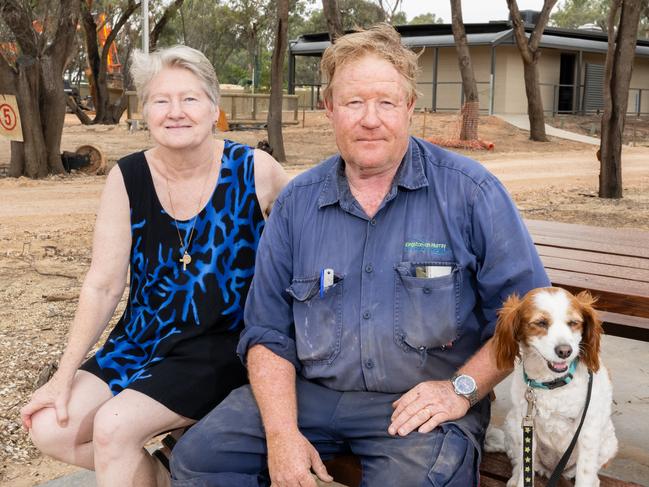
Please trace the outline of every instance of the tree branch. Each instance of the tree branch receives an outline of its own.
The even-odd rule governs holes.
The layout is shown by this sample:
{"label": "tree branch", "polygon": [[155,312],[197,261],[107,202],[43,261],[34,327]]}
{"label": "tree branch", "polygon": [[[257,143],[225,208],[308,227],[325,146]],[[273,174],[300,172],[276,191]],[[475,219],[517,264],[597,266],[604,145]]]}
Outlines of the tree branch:
{"label": "tree branch", "polygon": [[527,38],[525,34],[525,29],[516,0],[507,0],[507,4],[510,12],[514,36],[524,62],[530,64],[533,62],[533,57],[530,51]]}
{"label": "tree branch", "polygon": [[32,20],[28,12],[15,0],[0,0],[0,15],[3,19],[14,35],[17,43],[23,55],[38,57],[38,48],[37,35],[32,26]]}
{"label": "tree branch", "polygon": [[79,18],[80,8],[79,0],[61,0],[60,5],[57,27],[52,42],[46,50],[46,55],[50,56],[61,69],[67,64],[68,58],[72,46],[74,42],[76,29]]}
{"label": "tree branch", "polygon": [[134,11],[140,7],[140,3],[136,3],[132,0],[129,0],[126,8],[116,23],[111,29],[111,31],[104,44],[101,55],[102,59],[102,65],[106,64],[107,60],[108,52],[111,46],[119,32],[134,12]]}
{"label": "tree branch", "polygon": [[544,0],[544,4],[541,12],[529,40],[529,46],[532,52],[536,52],[542,37],[544,29],[548,22],[550,15],[552,9],[557,2],[557,0]]}
{"label": "tree branch", "polygon": [[176,0],[168,6],[164,12],[162,16],[155,25],[151,33],[150,38],[150,49],[153,50],[157,45],[159,37],[169,22],[176,14],[178,10],[182,7],[184,0]]}

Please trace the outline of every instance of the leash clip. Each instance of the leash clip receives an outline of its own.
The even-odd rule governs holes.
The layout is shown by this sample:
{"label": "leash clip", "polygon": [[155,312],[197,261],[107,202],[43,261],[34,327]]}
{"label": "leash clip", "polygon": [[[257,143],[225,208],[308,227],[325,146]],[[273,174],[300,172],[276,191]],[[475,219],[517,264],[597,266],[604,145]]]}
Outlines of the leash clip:
{"label": "leash clip", "polygon": [[533,420],[535,415],[536,403],[536,396],[534,390],[530,387],[528,387],[525,393],[525,398],[527,402],[527,407],[526,414],[522,421],[522,428],[531,427],[533,426]]}

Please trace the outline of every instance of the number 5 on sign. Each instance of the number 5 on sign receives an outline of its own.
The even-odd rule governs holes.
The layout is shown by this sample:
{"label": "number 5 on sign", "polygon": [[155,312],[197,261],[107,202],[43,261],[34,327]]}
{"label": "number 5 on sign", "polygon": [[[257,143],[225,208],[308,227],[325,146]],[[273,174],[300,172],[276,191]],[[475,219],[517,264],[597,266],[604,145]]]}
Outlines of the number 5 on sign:
{"label": "number 5 on sign", "polygon": [[20,118],[15,96],[11,95],[0,95],[0,135],[14,141],[18,141],[22,142],[24,140],[21,125]]}

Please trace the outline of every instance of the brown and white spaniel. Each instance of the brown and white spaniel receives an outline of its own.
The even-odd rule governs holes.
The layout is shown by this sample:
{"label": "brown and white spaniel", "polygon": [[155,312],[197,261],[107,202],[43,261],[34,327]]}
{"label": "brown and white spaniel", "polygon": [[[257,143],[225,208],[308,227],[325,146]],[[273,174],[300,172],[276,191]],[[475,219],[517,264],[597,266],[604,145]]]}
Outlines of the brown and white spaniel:
{"label": "brown and white spaniel", "polygon": [[612,400],[612,385],[607,371],[601,362],[600,349],[602,326],[593,307],[594,300],[589,293],[583,292],[575,296],[563,289],[550,287],[532,290],[521,299],[516,296],[509,297],[500,311],[494,339],[497,367],[505,369],[516,366],[511,388],[512,407],[505,418],[504,429],[507,442],[496,445],[498,436],[493,431],[488,434],[486,450],[506,450],[514,470],[507,487],[523,486],[524,471],[523,460],[524,451],[522,421],[528,409],[528,402],[525,397],[528,388],[534,391],[536,412],[533,422],[533,452],[534,470],[540,474],[549,477],[570,443],[581,419],[586,399],[589,369],[593,374],[592,397],[578,441],[563,473],[564,477],[575,478],[575,487],[595,487],[599,485],[598,470],[616,454],[618,444],[611,418]]}

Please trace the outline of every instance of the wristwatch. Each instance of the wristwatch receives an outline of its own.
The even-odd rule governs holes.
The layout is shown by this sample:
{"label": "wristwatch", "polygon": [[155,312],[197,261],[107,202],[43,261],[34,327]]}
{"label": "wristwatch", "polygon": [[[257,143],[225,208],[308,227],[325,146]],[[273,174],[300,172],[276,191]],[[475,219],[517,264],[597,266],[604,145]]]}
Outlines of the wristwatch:
{"label": "wristwatch", "polygon": [[455,373],[450,379],[451,384],[452,383],[455,393],[466,398],[469,402],[471,408],[478,402],[478,392],[476,383],[472,376],[464,374],[459,374]]}

